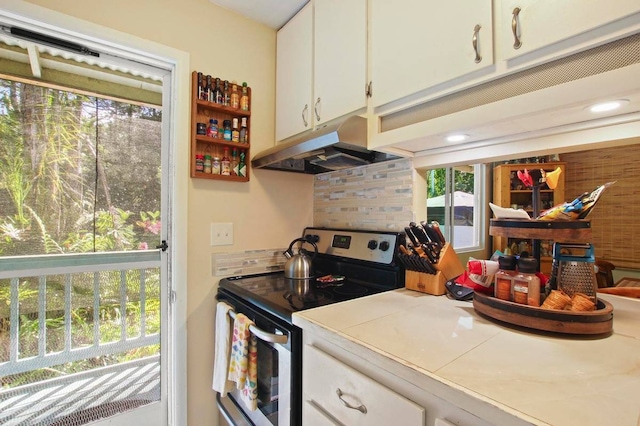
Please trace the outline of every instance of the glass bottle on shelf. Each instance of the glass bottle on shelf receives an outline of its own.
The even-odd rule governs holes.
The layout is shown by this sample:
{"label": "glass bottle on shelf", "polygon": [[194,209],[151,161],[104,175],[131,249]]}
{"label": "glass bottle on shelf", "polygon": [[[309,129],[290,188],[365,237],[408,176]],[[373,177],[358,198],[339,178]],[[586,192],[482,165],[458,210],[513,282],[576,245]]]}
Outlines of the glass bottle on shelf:
{"label": "glass bottle on shelf", "polygon": [[228,147],[224,147],[224,151],[223,156],[221,160],[221,175],[225,175],[228,176],[232,173],[231,172],[229,153],[229,149]]}
{"label": "glass bottle on shelf", "polygon": [[223,123],[223,139],[229,141],[233,140],[232,139],[231,124],[231,120],[224,120]]}
{"label": "glass bottle on shelf", "polygon": [[241,121],[241,125],[239,135],[239,142],[242,143],[248,143],[248,134],[247,123],[247,119],[246,117],[242,117]]}
{"label": "glass bottle on shelf", "polygon": [[203,172],[208,174],[212,173],[212,158],[210,154],[206,154],[204,157],[204,168]]}
{"label": "glass bottle on shelf", "polygon": [[239,158],[238,172],[238,176],[242,177],[246,177],[246,155],[244,150],[243,149],[240,153]]}
{"label": "glass bottle on shelf", "polygon": [[212,102],[219,103],[217,104],[222,104],[223,100],[223,93],[221,87],[221,82],[220,78],[215,78],[215,87],[214,89]]}
{"label": "glass bottle on shelf", "polygon": [[205,100],[210,101],[208,102],[213,102],[214,90],[214,81],[210,75],[207,75],[206,80],[207,78],[207,95]]}
{"label": "glass bottle on shelf", "polygon": [[249,109],[249,104],[248,87],[246,82],[243,82],[242,84],[240,100],[240,109],[244,111],[248,111]]}
{"label": "glass bottle on shelf", "polygon": [[231,175],[234,176],[238,176],[239,174],[239,164],[238,153],[237,149],[233,148],[231,156],[231,161],[230,165],[231,169]]}
{"label": "glass bottle on shelf", "polygon": [[229,106],[230,102],[230,96],[229,83],[226,79],[223,84],[224,84],[223,89],[223,100],[222,105],[225,106]]}
{"label": "glass bottle on shelf", "polygon": [[233,118],[232,125],[232,135],[231,140],[234,142],[239,142],[239,135],[238,122],[238,118]]}
{"label": "glass bottle on shelf", "polygon": [[220,175],[221,173],[221,160],[218,156],[214,156],[212,159],[212,174]]}
{"label": "glass bottle on shelf", "polygon": [[231,87],[230,102],[230,106],[235,109],[238,109],[240,104],[240,96],[238,91],[238,87],[236,82],[232,82]]}
{"label": "glass bottle on shelf", "polygon": [[196,154],[196,164],[195,168],[196,172],[204,172],[204,155],[200,154]]}
{"label": "glass bottle on shelf", "polygon": [[215,119],[210,119],[209,121],[209,125],[207,131],[207,136],[215,138],[219,137],[218,136],[218,121]]}

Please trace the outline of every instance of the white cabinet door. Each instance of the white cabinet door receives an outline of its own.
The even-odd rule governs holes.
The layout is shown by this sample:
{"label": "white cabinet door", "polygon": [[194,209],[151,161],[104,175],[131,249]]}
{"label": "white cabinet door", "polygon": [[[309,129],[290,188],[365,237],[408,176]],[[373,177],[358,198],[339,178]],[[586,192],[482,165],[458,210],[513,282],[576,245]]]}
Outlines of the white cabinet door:
{"label": "white cabinet door", "polygon": [[322,123],[366,107],[367,98],[365,92],[367,73],[367,17],[366,0],[316,0],[314,12],[314,110],[316,124]]}
{"label": "white cabinet door", "polygon": [[[416,426],[423,426],[425,421],[425,410],[416,404],[375,381],[313,346],[305,345],[303,356],[303,396],[305,401],[309,401],[336,420],[346,425],[386,426],[391,425]],[[303,413],[303,424],[310,422],[316,418],[317,414],[306,407]]]}
{"label": "white cabinet door", "polygon": [[277,32],[276,112],[276,141],[282,140],[312,127],[312,92],[313,82],[312,77],[313,59],[312,55],[313,21],[313,13],[312,4],[309,3],[281,29]]}
{"label": "white cabinet door", "polygon": [[[486,68],[493,64],[493,46],[492,5],[491,0],[399,0],[395,1],[383,0],[371,0],[371,58],[373,89],[373,103],[376,107],[384,104]],[[476,52],[475,43],[481,60],[476,63]],[[480,27],[476,35],[476,26]]]}
{"label": "white cabinet door", "polygon": [[[594,29],[600,26],[623,18],[640,11],[640,0],[616,0],[612,1],[592,0],[501,0],[500,23],[502,36],[499,41],[503,46],[500,52],[504,59],[510,59],[553,44],[571,37]],[[516,39],[512,31],[516,31],[521,46],[515,50]],[[516,8],[520,9],[519,13],[513,14]]]}

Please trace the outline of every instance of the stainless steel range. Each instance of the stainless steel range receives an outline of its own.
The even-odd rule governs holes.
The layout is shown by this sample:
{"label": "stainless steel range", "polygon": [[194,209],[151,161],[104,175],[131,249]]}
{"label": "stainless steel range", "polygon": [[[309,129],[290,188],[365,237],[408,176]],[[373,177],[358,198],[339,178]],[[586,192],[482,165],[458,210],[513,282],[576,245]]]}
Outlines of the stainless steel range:
{"label": "stainless steel range", "polygon": [[277,272],[228,278],[220,280],[217,299],[232,305],[236,313],[244,313],[256,323],[255,333],[258,339],[258,410],[250,411],[246,409],[237,394],[232,393],[227,397],[216,396],[220,410],[231,425],[300,425],[302,408],[302,331],[292,324],[291,313],[404,287],[404,270],[398,262],[399,245],[404,244],[405,233],[377,231],[319,228],[309,227],[304,230],[303,238],[316,244],[318,251],[312,261],[312,278],[307,280],[285,278],[284,272]]}

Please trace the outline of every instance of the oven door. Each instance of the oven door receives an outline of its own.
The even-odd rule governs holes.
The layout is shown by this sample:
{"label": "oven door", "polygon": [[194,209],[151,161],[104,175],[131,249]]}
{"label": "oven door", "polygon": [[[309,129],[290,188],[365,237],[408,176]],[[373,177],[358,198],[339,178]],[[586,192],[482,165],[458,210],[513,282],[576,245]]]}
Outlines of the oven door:
{"label": "oven door", "polygon": [[237,426],[244,425],[267,426],[289,426],[293,424],[291,415],[292,393],[292,358],[291,354],[292,332],[261,313],[241,300],[228,295],[218,294],[218,300],[223,300],[234,308],[235,313],[242,313],[254,321],[255,325],[251,330],[258,340],[257,353],[258,399],[256,411],[250,411],[240,397],[240,390],[235,389],[225,397],[218,394],[217,399],[218,407],[222,415],[229,425]]}

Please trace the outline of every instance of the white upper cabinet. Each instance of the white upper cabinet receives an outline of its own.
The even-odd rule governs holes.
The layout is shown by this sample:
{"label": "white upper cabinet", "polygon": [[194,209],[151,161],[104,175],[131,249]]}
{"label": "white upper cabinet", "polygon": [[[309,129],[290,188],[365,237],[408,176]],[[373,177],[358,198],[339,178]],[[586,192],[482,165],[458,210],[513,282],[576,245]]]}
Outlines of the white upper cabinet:
{"label": "white upper cabinet", "polygon": [[367,81],[367,19],[366,0],[315,0],[314,55],[314,110],[317,103],[318,114],[313,113],[317,125],[366,107],[367,100],[365,88]]}
{"label": "white upper cabinet", "polygon": [[365,111],[367,100],[365,91],[367,72],[367,21],[366,0],[315,0],[308,4],[277,33],[276,120],[276,140],[280,141],[338,117],[360,110]]}
{"label": "white upper cabinet", "polygon": [[377,107],[387,103],[490,67],[494,64],[493,51],[492,0],[396,0],[371,0],[371,66],[373,86],[372,106]]}
{"label": "white upper cabinet", "polygon": [[500,53],[501,59],[510,59],[546,47],[574,36],[588,32],[602,26],[629,16],[640,11],[640,0],[616,0],[612,1],[588,0],[500,0],[500,14],[501,38],[499,42],[502,47]]}
{"label": "white upper cabinet", "polygon": [[277,33],[276,113],[276,140],[278,141],[311,128],[311,112],[313,96],[312,90],[313,84],[313,52],[312,48],[313,34],[313,5],[309,3],[281,29]]}

